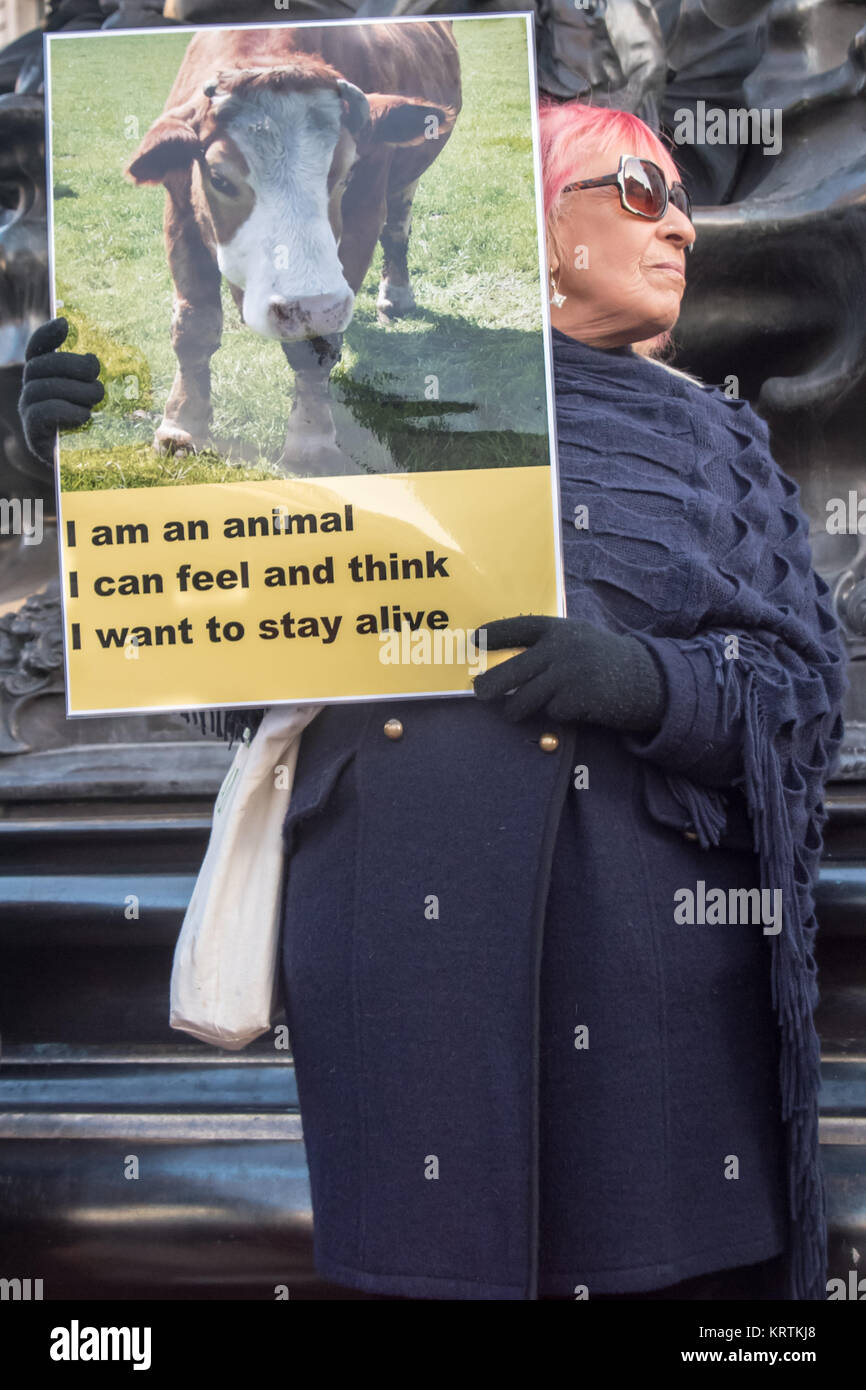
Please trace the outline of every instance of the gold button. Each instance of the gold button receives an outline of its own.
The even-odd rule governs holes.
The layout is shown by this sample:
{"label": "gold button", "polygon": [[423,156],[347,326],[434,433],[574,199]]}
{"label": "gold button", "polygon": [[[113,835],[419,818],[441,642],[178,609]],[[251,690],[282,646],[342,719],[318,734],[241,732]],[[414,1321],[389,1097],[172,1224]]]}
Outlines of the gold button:
{"label": "gold button", "polygon": [[403,733],[403,726],[401,721],[395,718],[391,718],[384,725],[384,732],[387,737],[391,739],[398,739],[402,737]]}
{"label": "gold button", "polygon": [[683,833],[683,837],[688,840],[695,841],[699,838],[694,831],[685,830]]}
{"label": "gold button", "polygon": [[559,746],[559,738],[556,734],[546,733],[539,738],[539,745],[543,752],[555,752]]}

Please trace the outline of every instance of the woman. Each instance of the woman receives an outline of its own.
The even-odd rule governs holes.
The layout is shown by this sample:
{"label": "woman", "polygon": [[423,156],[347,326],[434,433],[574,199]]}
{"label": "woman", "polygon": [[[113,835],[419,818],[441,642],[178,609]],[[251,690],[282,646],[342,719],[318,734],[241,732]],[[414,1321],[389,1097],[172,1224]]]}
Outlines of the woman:
{"label": "woman", "polygon": [[[476,699],[403,700],[327,706],[304,731],[285,830],[284,984],[313,1197],[315,1266],[324,1277],[381,1296],[467,1299],[825,1297],[825,1218],[817,1142],[818,1041],[814,1030],[813,887],[821,845],[822,785],[841,737],[844,655],[822,580],[814,573],[796,487],[771,458],[765,425],[748,406],[646,357],[664,345],[678,315],[694,231],[672,158],[636,117],[570,103],[541,108],[567,617],[515,616],[486,624],[487,647],[526,649],[475,679]],[[69,356],[29,357],[21,408],[29,438],[50,430]],[[77,358],[74,400],[84,419],[95,359]],[[248,709],[219,721],[230,734],[252,721]]]}

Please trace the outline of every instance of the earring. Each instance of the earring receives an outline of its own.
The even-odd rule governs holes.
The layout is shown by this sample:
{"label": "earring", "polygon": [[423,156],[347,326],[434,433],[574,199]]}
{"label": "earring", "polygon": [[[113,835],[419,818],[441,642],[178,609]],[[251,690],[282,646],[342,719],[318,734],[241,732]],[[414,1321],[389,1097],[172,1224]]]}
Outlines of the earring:
{"label": "earring", "polygon": [[566,297],[558,292],[552,268],[550,271],[550,283],[551,289],[550,304],[558,308],[565,302]]}

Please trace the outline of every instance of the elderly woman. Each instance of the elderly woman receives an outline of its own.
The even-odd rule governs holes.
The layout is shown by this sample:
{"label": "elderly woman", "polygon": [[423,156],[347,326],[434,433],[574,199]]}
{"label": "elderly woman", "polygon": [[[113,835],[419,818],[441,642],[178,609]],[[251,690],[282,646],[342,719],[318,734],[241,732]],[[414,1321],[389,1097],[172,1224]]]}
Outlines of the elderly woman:
{"label": "elderly woman", "polygon": [[[304,731],[284,834],[287,860],[282,965],[313,1200],[315,1266],[325,1278],[380,1296],[472,1299],[825,1297],[825,1217],[817,1138],[818,1042],[814,1027],[813,886],[821,846],[822,786],[843,730],[844,655],[822,580],[814,573],[797,488],[771,458],[767,428],[746,403],[652,360],[678,318],[694,231],[688,200],[666,147],[634,116],[570,103],[541,109],[567,618],[511,615],[486,624],[488,648],[525,649],[475,679],[476,697],[328,705]],[[30,354],[21,409],[29,434],[85,419],[98,390],[92,358],[37,356],[45,335]],[[79,378],[69,394],[56,372],[70,360]],[[224,719],[228,733],[251,721],[243,710]]]}

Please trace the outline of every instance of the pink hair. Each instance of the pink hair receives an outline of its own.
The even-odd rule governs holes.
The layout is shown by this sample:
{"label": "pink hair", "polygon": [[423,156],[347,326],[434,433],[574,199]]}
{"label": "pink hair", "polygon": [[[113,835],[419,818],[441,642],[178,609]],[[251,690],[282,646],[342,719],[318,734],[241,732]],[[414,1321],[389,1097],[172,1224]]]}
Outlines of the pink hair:
{"label": "pink hair", "polygon": [[[666,145],[643,121],[632,113],[589,105],[577,100],[558,102],[543,96],[539,102],[539,125],[541,148],[543,196],[545,216],[550,243],[562,259],[562,251],[557,235],[563,187],[580,180],[585,161],[593,154],[610,152],[614,158],[610,172],[614,170],[619,153],[634,153],[653,159],[663,170],[669,182],[680,180],[681,175]],[[671,332],[666,332],[638,347],[645,355],[660,356],[671,346]]]}

